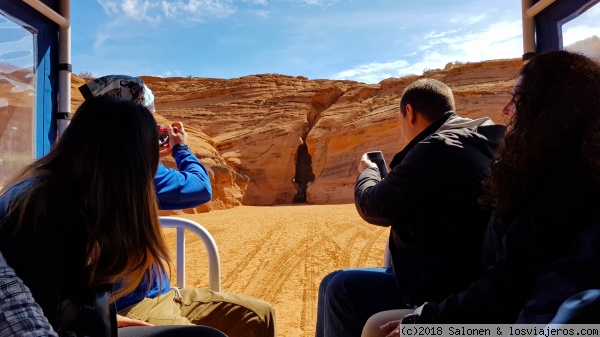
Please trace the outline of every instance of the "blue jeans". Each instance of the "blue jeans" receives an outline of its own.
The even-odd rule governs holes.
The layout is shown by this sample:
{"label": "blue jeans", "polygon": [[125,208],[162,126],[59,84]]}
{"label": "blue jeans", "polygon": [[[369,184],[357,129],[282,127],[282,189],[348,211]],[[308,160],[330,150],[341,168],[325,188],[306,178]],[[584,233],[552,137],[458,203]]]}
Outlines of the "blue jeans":
{"label": "blue jeans", "polygon": [[386,310],[406,308],[402,301],[402,295],[397,285],[395,275],[391,268],[358,268],[339,270],[331,273],[322,279],[319,290],[316,337],[360,337],[364,325],[370,316],[378,312]]}

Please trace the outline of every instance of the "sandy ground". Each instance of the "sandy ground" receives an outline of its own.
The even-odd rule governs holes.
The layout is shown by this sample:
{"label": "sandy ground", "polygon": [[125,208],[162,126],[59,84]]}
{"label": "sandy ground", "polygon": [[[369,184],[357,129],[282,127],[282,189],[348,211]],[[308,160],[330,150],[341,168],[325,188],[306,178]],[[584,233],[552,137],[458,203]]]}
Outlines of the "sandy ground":
{"label": "sandy ground", "polygon": [[[221,262],[221,279],[222,291],[254,297],[268,301],[275,307],[278,336],[305,337],[314,336],[319,281],[329,272],[341,268],[369,266],[380,266],[383,258],[383,252],[390,229],[368,224],[360,218],[353,204],[339,205],[301,205],[258,207],[242,206],[228,210],[212,211],[208,213],[185,215],[181,216],[198,222],[210,231],[218,246]],[[186,286],[208,288],[208,268],[207,255],[201,240],[188,232],[186,236]],[[175,258],[175,229],[165,229],[165,234]]]}

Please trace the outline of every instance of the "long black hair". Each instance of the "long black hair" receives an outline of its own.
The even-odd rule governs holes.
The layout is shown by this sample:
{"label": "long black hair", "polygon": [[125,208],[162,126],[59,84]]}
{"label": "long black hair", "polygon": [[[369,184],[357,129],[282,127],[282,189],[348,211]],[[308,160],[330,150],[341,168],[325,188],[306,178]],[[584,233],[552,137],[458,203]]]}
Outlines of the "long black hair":
{"label": "long black hair", "polygon": [[123,277],[125,285],[114,294],[115,299],[131,291],[150,267],[162,267],[163,261],[169,261],[168,250],[164,241],[158,218],[158,208],[153,183],[153,179],[159,163],[158,132],[155,119],[146,108],[138,104],[118,98],[102,96],[88,99],[80,106],[62,137],[48,154],[28,166],[14,178],[13,183],[30,178],[37,177],[35,185],[27,193],[23,193],[11,202],[7,213],[16,232],[25,227],[41,223],[47,212],[45,208],[48,200],[59,197],[69,199],[69,205],[75,205],[84,216],[87,235],[87,267],[90,287],[111,283]]}

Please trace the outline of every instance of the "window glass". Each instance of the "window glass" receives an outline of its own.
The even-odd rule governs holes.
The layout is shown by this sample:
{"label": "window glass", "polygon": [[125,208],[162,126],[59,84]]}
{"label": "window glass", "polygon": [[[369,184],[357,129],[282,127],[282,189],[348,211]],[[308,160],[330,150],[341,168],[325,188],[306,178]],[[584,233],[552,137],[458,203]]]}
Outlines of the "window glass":
{"label": "window glass", "polygon": [[4,188],[7,181],[20,169],[33,161],[35,155],[34,151],[35,139],[36,64],[35,55],[35,44],[36,36],[35,29],[20,22],[0,10],[0,191]]}
{"label": "window glass", "polygon": [[562,25],[563,48],[572,51],[582,53],[590,57],[600,60],[600,4],[597,4],[576,18]]}

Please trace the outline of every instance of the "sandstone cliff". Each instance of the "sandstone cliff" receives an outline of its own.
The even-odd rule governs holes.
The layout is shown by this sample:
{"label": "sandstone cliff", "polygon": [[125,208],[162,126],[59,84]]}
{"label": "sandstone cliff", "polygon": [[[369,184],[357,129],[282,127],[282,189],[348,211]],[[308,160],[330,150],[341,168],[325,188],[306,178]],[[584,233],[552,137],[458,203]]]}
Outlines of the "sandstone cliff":
{"label": "sandstone cliff", "polygon": [[[272,205],[306,201],[313,204],[336,203],[349,203],[353,201],[353,186],[357,173],[357,162],[363,153],[370,150],[382,150],[388,160],[405,145],[397,125],[399,96],[407,85],[421,77],[432,77],[447,83],[455,93],[458,114],[474,118],[487,115],[497,122],[503,124],[500,110],[509,98],[509,91],[517,77],[522,61],[516,59],[464,64],[448,64],[445,69],[429,71],[420,76],[387,79],[374,86],[351,81],[317,80],[273,74],[255,75],[232,79],[142,77],[156,96],[157,120],[161,123],[182,120],[190,136],[190,144],[194,152],[209,169],[215,195],[210,203],[190,212],[232,207],[238,205]],[[73,76],[73,109],[77,107],[82,99],[76,88],[85,81]],[[165,165],[173,166],[172,160]]]}

